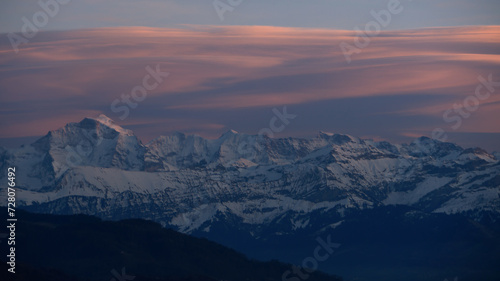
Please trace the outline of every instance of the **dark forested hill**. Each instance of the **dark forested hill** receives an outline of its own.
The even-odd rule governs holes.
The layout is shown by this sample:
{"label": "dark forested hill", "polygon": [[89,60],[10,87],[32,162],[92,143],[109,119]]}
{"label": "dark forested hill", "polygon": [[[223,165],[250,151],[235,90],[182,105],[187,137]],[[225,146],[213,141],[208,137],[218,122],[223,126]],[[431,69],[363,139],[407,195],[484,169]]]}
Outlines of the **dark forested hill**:
{"label": "dark forested hill", "polygon": [[[7,273],[6,263],[2,262],[1,280],[53,280],[113,280],[117,281],[132,280],[142,281],[155,280],[203,281],[220,280],[282,280],[282,275],[293,267],[279,262],[260,262],[251,260],[238,252],[205,239],[196,238],[171,230],[163,228],[158,224],[142,220],[128,220],[116,222],[101,221],[97,218],[83,215],[63,216],[35,214],[20,211],[17,215],[18,221],[16,227],[16,275]],[[308,280],[341,280],[335,277],[316,272],[309,274]],[[2,260],[5,260],[7,242],[0,244],[2,248]],[[6,208],[0,208],[1,213],[7,213]]]}

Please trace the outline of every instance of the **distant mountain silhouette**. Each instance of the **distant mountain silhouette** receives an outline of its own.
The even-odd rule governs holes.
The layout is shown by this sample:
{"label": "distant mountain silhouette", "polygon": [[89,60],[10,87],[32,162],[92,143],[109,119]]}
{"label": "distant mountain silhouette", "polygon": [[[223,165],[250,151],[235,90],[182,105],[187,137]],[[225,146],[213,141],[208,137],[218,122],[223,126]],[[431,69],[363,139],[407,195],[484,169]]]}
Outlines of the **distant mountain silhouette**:
{"label": "distant mountain silhouette", "polygon": [[[199,238],[195,238],[163,227],[156,223],[138,219],[113,222],[102,221],[98,218],[82,215],[65,216],[33,214],[18,210],[17,216],[19,220],[16,227],[16,253],[18,266],[15,278],[6,271],[6,263],[2,262],[1,280],[59,281],[60,280],[102,281],[116,280],[120,281],[127,280],[146,281],[175,281],[258,280],[281,281],[283,273],[291,269],[291,265],[278,262],[261,262],[248,259],[242,254],[214,242]],[[317,272],[309,274],[308,280],[337,281],[342,279]],[[6,208],[1,207],[0,212],[7,213]],[[0,246],[4,249],[7,244],[3,242]],[[115,277],[112,271],[120,277]]]}

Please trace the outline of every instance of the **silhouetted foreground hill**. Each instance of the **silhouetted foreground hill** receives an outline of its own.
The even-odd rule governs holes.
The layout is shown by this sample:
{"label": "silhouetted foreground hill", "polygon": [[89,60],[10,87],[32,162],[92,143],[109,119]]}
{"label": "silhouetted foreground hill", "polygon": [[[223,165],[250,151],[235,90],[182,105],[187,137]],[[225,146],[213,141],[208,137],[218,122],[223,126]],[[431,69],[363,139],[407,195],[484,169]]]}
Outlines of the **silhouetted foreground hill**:
{"label": "silhouetted foreground hill", "polygon": [[[479,222],[458,214],[451,215],[436,213],[426,213],[407,206],[385,206],[372,209],[345,212],[342,218],[334,216],[327,218],[312,213],[309,218],[313,224],[327,226],[324,232],[331,236],[331,241],[341,245],[327,259],[319,263],[319,270],[338,275],[349,281],[428,281],[454,280],[455,276],[460,281],[500,281],[500,222],[486,217]],[[315,237],[310,235],[308,229],[297,229],[293,235],[267,236],[271,238],[264,241],[247,238],[246,243],[240,243],[246,232],[227,231],[224,224],[211,224],[211,233],[193,233],[217,242],[224,241],[226,245],[259,260],[267,260],[271,258],[294,264],[301,264],[305,256],[310,255],[315,246]],[[274,229],[280,229],[281,225],[277,222]],[[330,224],[341,219],[339,223]],[[319,237],[327,237],[323,234]]]}
{"label": "silhouetted foreground hill", "polygon": [[[63,216],[36,214],[18,211],[17,215],[18,221],[16,227],[16,274],[7,274],[5,256],[7,243],[2,243],[2,265],[1,280],[50,280],[54,281],[65,280],[89,280],[122,281],[126,280],[147,281],[173,280],[180,281],[243,280],[281,280],[284,272],[291,270],[291,266],[277,262],[260,262],[252,260],[233,250],[207,240],[193,237],[163,228],[159,224],[142,220],[128,220],[116,222],[102,221],[97,218],[83,215]],[[314,271],[307,280],[337,281],[342,279]],[[0,208],[0,212],[7,214],[6,208]]]}

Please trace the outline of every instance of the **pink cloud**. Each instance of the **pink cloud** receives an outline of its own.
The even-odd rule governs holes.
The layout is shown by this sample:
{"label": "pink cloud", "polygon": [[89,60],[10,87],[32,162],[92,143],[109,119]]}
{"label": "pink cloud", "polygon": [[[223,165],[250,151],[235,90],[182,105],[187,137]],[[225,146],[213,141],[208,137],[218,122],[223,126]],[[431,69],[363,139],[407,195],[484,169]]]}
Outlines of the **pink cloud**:
{"label": "pink cloud", "polygon": [[[160,106],[165,110],[222,110],[240,108],[257,108],[354,98],[410,95],[421,93],[449,96],[460,101],[475,89],[478,74],[500,76],[500,26],[457,27],[383,32],[358,54],[353,55],[353,62],[348,65],[339,47],[340,42],[352,43],[356,36],[352,31],[255,26],[187,26],[178,29],[166,28],[126,27],[40,33],[16,55],[8,45],[0,45],[0,64],[4,66],[1,70],[0,89],[4,105],[0,109],[3,115],[12,121],[15,115],[11,110],[40,102],[36,112],[27,110],[16,122],[27,127],[22,131],[7,124],[2,137],[24,136],[43,133],[63,123],[62,119],[72,120],[84,114],[106,111],[112,101],[141,82],[147,65],[160,65],[162,70],[172,73],[168,80],[149,93],[148,99],[139,107]],[[497,107],[486,107],[463,130],[491,132],[500,132],[500,128],[492,120],[498,120]],[[449,105],[449,100],[437,104],[417,105],[409,109],[394,109],[398,114],[439,116]],[[202,128],[221,130],[223,124],[206,120],[200,127],[190,122],[179,122],[175,130],[194,130]],[[59,113],[59,117],[41,118],[44,112]],[[75,106],[78,113],[67,113],[70,106]],[[490,103],[499,99],[493,98],[483,103]]]}

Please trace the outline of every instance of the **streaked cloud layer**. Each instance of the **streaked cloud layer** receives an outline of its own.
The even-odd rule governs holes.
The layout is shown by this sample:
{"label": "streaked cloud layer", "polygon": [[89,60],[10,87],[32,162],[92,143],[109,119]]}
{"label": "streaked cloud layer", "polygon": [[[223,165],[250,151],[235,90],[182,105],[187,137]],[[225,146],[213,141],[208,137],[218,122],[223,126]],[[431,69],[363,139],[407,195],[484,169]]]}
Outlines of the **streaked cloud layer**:
{"label": "streaked cloud layer", "polygon": [[[338,45],[342,42],[353,44],[356,35],[352,31],[258,26],[200,26],[190,25],[179,29],[137,27],[105,28],[39,33],[15,55],[7,41],[0,44],[0,91],[2,98],[0,109],[2,116],[0,138],[42,135],[67,123],[103,113],[134,130],[145,141],[161,134],[167,134],[175,130],[215,137],[229,128],[248,133],[255,133],[268,125],[272,108],[287,105],[289,112],[299,115],[281,135],[310,136],[321,130],[353,134],[362,137],[402,141],[418,135],[429,135],[434,128],[439,127],[450,133],[450,140],[471,146],[470,140],[489,149],[500,150],[500,87],[473,112],[456,131],[443,118],[443,113],[473,94],[479,82],[478,77],[492,75],[494,81],[500,81],[500,26],[454,27],[382,32],[348,64]],[[146,72],[144,67],[158,65],[171,75],[160,86],[149,92],[147,98],[122,122],[110,108],[111,102],[141,83]]]}

